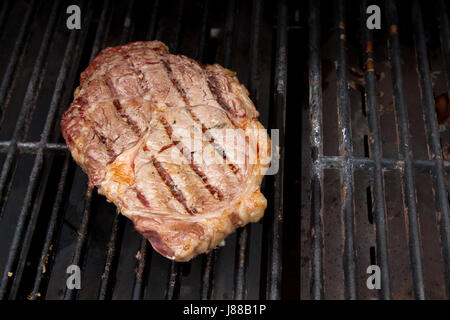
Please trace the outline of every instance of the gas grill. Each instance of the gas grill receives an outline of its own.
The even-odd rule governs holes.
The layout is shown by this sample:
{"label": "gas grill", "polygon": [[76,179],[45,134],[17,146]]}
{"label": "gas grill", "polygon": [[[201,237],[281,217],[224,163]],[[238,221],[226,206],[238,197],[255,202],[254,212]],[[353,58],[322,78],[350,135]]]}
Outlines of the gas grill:
{"label": "gas grill", "polygon": [[[357,2],[343,1],[216,1],[208,0],[54,1],[21,0],[3,1],[0,7],[0,35],[3,45],[0,51],[0,299],[426,299],[450,299],[450,220],[448,203],[450,134],[450,124],[436,122],[435,97],[448,94],[450,79],[450,26],[445,1],[435,3],[392,1]],[[266,128],[279,130],[279,169],[276,175],[265,177],[262,190],[268,201],[265,217],[259,222],[239,229],[227,238],[225,245],[185,263],[173,262],[154,252],[150,244],[135,231],[131,222],[117,212],[115,207],[88,185],[87,177],[73,161],[61,136],[59,124],[62,112],[70,105],[80,74],[103,48],[131,42],[154,39],[164,41],[172,52],[186,55],[207,64],[217,62],[237,72],[240,81],[245,84]],[[381,8],[381,30],[366,29],[366,8],[373,3]],[[81,10],[81,29],[69,30],[66,24],[68,6],[76,4]],[[367,267],[377,265],[380,271],[380,290],[367,288]],[[70,265],[80,266],[81,290],[66,285]]]}

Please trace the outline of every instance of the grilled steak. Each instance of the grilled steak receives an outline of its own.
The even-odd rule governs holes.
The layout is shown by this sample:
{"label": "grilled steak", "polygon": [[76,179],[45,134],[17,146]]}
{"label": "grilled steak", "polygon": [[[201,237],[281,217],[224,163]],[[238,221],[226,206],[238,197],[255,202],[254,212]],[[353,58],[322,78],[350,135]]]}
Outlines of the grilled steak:
{"label": "grilled steak", "polygon": [[258,114],[244,86],[239,83],[234,73],[216,64],[204,66],[182,55],[171,55],[164,43],[154,41],[133,43],[103,50],[80,76],[80,85],[75,92],[75,97],[69,109],[64,112],[61,125],[64,138],[73,157],[88,175],[90,183],[118,207],[121,213],[133,221],[136,230],[150,241],[154,249],[167,258],[179,261],[186,261],[215,247],[238,226],[257,221],[263,216],[266,200],[260,191],[261,180],[270,162],[270,140],[262,125],[257,120]]}

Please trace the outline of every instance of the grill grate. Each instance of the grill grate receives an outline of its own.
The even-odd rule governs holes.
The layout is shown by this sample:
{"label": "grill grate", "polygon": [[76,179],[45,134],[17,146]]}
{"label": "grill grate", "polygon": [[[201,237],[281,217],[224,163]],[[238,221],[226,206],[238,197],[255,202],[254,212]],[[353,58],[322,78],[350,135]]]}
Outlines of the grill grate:
{"label": "grill grate", "polygon": [[[161,1],[75,1],[82,9],[82,30],[69,32],[65,27],[65,8],[73,1],[22,0],[15,3],[5,0],[0,8],[0,35],[7,49],[0,53],[2,78],[0,85],[0,241],[0,299],[204,299],[359,298],[450,298],[450,227],[448,201],[449,162],[446,158],[449,130],[440,133],[435,113],[434,93],[450,90],[450,28],[446,4],[441,0],[431,9],[416,0],[412,6],[401,1],[377,1],[383,15],[382,30],[370,31],[365,26],[367,0],[354,4],[344,0],[301,3],[285,0],[274,2],[257,0],[217,2],[209,0],[180,0],[172,6]],[[132,224],[87,185],[86,176],[73,162],[60,136],[59,122],[62,111],[68,106],[79,75],[102,48],[143,39],[159,39],[170,45],[171,51],[188,55],[206,63],[218,62],[238,72],[240,80],[247,86],[265,127],[280,129],[280,162],[278,174],[264,178],[262,189],[269,201],[263,222],[246,226],[227,238],[227,245],[186,263],[175,263],[161,257],[133,229]],[[365,292],[366,268],[369,262],[381,267],[381,290],[375,293]],[[66,266],[78,264],[82,271],[82,290],[66,289]],[[439,50],[429,32],[431,20],[439,31]],[[411,40],[403,31],[409,20],[414,21]],[[447,72],[438,76],[447,86],[435,85],[436,69]],[[363,84],[355,94],[355,72]],[[392,110],[383,105],[392,94]],[[363,72],[353,70],[357,59]],[[369,211],[365,223],[360,210]],[[21,24],[14,26],[14,17],[20,17]],[[301,248],[298,243],[298,228],[301,228]],[[417,75],[410,72],[411,66],[417,69]],[[302,47],[307,38],[308,51]],[[394,131],[385,130],[391,123]]]}
{"label": "grill grate", "polygon": [[[327,213],[324,209],[324,169],[338,169],[341,176],[341,211],[344,228],[343,235],[343,276],[342,297],[356,300],[361,289],[357,273],[365,275],[365,270],[357,270],[356,264],[364,252],[356,252],[355,233],[355,204],[354,193],[356,189],[354,174],[358,170],[368,170],[370,174],[370,206],[375,224],[376,246],[376,264],[381,268],[381,289],[378,294],[381,299],[393,298],[392,278],[401,276],[400,271],[391,269],[391,263],[396,257],[392,255],[394,243],[389,243],[388,234],[395,231],[387,229],[386,191],[384,173],[388,171],[400,171],[402,178],[402,189],[405,212],[405,225],[407,229],[412,277],[412,298],[427,299],[423,260],[423,248],[419,214],[417,203],[415,175],[421,172],[431,173],[436,201],[436,217],[440,227],[442,251],[444,265],[440,272],[444,274],[446,296],[450,298],[449,284],[450,274],[448,263],[450,245],[448,241],[449,223],[448,197],[444,173],[449,171],[448,161],[443,159],[439,132],[436,118],[434,98],[422,16],[419,1],[414,1],[411,9],[414,32],[421,95],[430,155],[429,159],[413,159],[411,144],[402,68],[409,68],[401,61],[396,2],[387,0],[382,8],[386,15],[386,24],[389,31],[388,46],[399,146],[399,159],[383,158],[377,83],[377,76],[374,69],[375,61],[373,33],[378,31],[372,31],[365,27],[367,1],[361,1],[361,53],[364,76],[364,89],[362,93],[368,119],[370,157],[364,158],[354,156],[351,130],[348,67],[347,39],[344,0],[339,0],[336,5],[336,25],[337,35],[336,68],[339,145],[339,156],[325,156],[323,150],[323,127],[322,112],[323,108],[322,93],[320,10],[317,1],[309,1],[309,69],[311,136],[312,156],[313,161],[311,190],[312,194],[310,299],[322,299],[327,297],[327,290],[335,292],[341,289],[327,287],[324,268],[324,257],[332,250],[326,246],[324,219]],[[448,67],[448,20],[445,6],[442,0],[439,5],[443,49]],[[301,272],[308,273],[305,267]],[[403,10],[409,10],[407,4]]]}

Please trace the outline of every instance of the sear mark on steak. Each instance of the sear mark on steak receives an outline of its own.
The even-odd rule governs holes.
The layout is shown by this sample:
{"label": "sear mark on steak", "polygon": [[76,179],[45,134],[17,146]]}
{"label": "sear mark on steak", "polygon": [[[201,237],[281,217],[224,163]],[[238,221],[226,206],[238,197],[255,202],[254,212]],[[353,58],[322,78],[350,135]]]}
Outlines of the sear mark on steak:
{"label": "sear mark on steak", "polygon": [[193,171],[201,178],[205,186],[214,198],[216,196],[219,200],[223,200],[224,197],[221,191],[217,188],[208,183],[208,178],[204,172],[200,168],[197,164],[195,164],[193,159],[192,154],[180,141],[173,137],[173,131],[170,125],[164,117],[161,117],[160,120],[164,127],[169,138],[173,141],[173,145],[177,147],[183,156],[185,157]]}
{"label": "sear mark on steak", "polygon": [[158,173],[161,178],[165,183],[174,197],[183,205],[186,210],[188,214],[193,215],[197,213],[197,210],[194,208],[190,208],[187,204],[186,200],[182,192],[181,191],[172,179],[170,175],[163,167],[159,161],[152,154],[151,159],[151,160]]}

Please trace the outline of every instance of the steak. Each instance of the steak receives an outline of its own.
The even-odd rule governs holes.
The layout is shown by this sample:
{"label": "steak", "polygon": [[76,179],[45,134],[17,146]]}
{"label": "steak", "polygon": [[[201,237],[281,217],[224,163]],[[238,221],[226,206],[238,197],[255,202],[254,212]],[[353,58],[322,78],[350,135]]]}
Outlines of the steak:
{"label": "steak", "polygon": [[204,66],[185,56],[170,54],[167,46],[158,41],[130,43],[126,45],[104,49],[80,76],[80,86],[75,90],[73,102],[63,115],[61,123],[62,132],[72,156],[88,175],[90,184],[117,206],[121,213],[133,221],[136,230],[149,240],[155,250],[167,258],[179,261],[186,261],[217,246],[238,227],[260,220],[266,207],[266,200],[260,191],[261,181],[270,163],[270,140],[265,129],[258,121],[258,113],[249,97],[248,91],[238,80],[235,73],[216,64]]}

